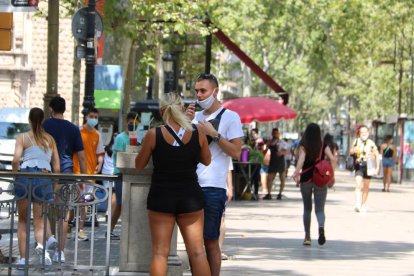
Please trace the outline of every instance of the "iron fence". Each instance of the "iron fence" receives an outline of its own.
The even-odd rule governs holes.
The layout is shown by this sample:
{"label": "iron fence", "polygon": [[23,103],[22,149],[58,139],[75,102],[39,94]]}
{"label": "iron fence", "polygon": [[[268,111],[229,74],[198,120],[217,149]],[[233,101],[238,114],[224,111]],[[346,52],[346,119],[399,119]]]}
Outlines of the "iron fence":
{"label": "iron fence", "polygon": [[[110,259],[110,239],[112,184],[108,190],[101,185],[94,183],[95,180],[106,181],[113,181],[118,180],[119,176],[108,175],[64,174],[40,173],[24,173],[0,172],[0,227],[5,228],[0,230],[1,239],[0,246],[0,270],[7,271],[8,275],[12,275],[17,270],[21,270],[25,276],[41,272],[70,271],[100,271],[109,276]],[[42,236],[43,246],[41,252],[37,251],[40,256],[40,261],[36,262],[31,254],[30,245],[34,245],[36,241],[30,233],[31,227],[30,221],[33,203],[42,205],[43,232]],[[15,219],[18,204],[22,210],[27,198],[27,220],[25,245],[26,249],[25,258],[26,264],[16,264],[17,245],[19,240],[15,236],[22,239],[22,233],[15,235],[17,231]],[[66,256],[65,262],[61,262],[61,254],[60,245],[68,243],[63,237],[65,224],[69,222],[70,212],[74,212],[74,243],[70,242],[74,246],[73,257]],[[107,202],[107,225],[105,241],[105,246],[95,237],[97,205]],[[80,220],[80,216],[82,208],[88,209],[88,217],[91,223],[90,243],[80,245],[78,235]],[[58,261],[48,265],[45,257],[54,248],[47,248],[47,223],[50,223],[52,231],[57,238],[56,248],[52,254],[57,254]],[[105,252],[104,262],[95,260],[98,252],[101,257],[103,248]],[[30,180],[23,184],[20,179]]]}

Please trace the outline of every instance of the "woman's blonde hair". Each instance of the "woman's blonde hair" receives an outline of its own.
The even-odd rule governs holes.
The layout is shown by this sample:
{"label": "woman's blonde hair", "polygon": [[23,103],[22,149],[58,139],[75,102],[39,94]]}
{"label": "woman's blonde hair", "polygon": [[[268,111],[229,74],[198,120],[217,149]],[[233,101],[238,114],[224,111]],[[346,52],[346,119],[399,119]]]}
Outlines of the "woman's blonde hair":
{"label": "woman's blonde hair", "polygon": [[174,93],[168,93],[164,95],[164,98],[160,100],[160,109],[163,115],[162,114],[163,119],[166,124],[172,120],[188,131],[192,131],[192,126],[190,120],[183,111],[183,106],[184,108],[183,102],[178,94]]}

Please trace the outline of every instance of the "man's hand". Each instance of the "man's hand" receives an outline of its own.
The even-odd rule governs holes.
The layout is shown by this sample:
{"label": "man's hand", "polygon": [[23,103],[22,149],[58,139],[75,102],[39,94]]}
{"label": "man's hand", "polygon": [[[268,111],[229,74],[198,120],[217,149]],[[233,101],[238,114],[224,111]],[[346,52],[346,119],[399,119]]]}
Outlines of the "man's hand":
{"label": "man's hand", "polygon": [[230,202],[232,200],[233,196],[233,189],[231,188],[232,189],[227,189],[227,202]]}
{"label": "man's hand", "polygon": [[200,121],[199,124],[202,128],[205,133],[209,136],[214,137],[218,135],[218,131],[216,130],[215,129],[210,122],[206,121]]}
{"label": "man's hand", "polygon": [[190,103],[185,112],[188,118],[192,121],[194,119],[195,115],[195,105],[193,102],[191,105]]}

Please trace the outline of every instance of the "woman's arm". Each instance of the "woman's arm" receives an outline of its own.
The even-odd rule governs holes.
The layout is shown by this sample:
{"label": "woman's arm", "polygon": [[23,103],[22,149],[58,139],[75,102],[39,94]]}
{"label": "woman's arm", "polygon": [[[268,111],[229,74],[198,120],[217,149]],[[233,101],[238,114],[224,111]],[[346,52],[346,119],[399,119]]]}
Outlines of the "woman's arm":
{"label": "woman's arm", "polygon": [[152,152],[155,147],[155,128],[151,128],[147,133],[144,138],[142,143],[141,150],[137,156],[135,160],[135,166],[137,170],[141,170],[145,168],[147,165],[149,161],[152,154]]}
{"label": "woman's arm", "polygon": [[326,157],[327,156],[329,158],[332,168],[335,169],[336,167],[336,159],[331,150],[329,147],[326,147],[324,151]]}
{"label": "woman's arm", "polygon": [[211,162],[211,154],[205,132],[202,129],[199,125],[196,125],[199,135],[199,143],[201,148],[200,151],[200,163],[206,166],[208,166]]}
{"label": "woman's arm", "polygon": [[13,172],[17,172],[19,168],[21,156],[22,156],[24,148],[23,146],[23,142],[22,135],[25,135],[23,134],[19,135],[16,138],[15,150],[12,162],[12,170]]}
{"label": "woman's arm", "polygon": [[304,163],[306,155],[306,153],[303,147],[304,146],[299,146],[299,156],[295,171],[292,177],[296,183],[299,183],[300,177],[300,171],[302,170]]}

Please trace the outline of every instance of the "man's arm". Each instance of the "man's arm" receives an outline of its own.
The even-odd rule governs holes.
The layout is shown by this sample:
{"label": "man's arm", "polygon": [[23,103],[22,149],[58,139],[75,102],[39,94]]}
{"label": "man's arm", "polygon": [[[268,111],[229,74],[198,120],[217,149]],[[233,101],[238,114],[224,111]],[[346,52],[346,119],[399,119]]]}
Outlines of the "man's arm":
{"label": "man's arm", "polygon": [[86,172],[86,159],[84,150],[77,152],[78,156],[79,163],[80,167],[80,172],[81,174],[85,174]]}

